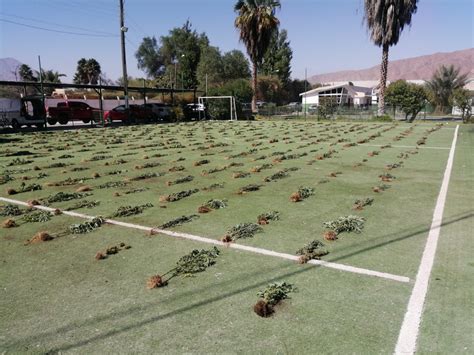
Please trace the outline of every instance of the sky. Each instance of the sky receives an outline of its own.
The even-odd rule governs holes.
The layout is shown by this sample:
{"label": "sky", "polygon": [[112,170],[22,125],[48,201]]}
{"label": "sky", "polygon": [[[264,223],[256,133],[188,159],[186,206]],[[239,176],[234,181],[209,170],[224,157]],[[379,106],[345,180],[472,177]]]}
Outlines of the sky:
{"label": "sky", "polygon": [[[96,58],[109,79],[115,80],[122,76],[119,21],[119,0],[0,0],[0,58],[12,57],[38,71],[38,56],[41,56],[42,69],[51,69],[67,75],[62,81],[71,83],[79,58]],[[281,0],[281,9],[277,13],[280,23],[280,29],[286,29],[293,51],[292,78],[304,79],[306,70],[308,76],[342,70],[362,69],[380,64],[382,49],[372,44],[363,20],[364,0]],[[180,27],[189,19],[197,33],[205,32],[210,39],[211,45],[219,47],[223,53],[237,48],[245,52],[245,48],[239,41],[239,35],[233,24],[236,16],[233,7],[236,0],[125,0],[125,23],[128,28],[126,46],[128,75],[135,77],[144,77],[143,73],[138,69],[134,54],[144,36],[154,36],[158,39],[175,27]],[[417,12],[412,19],[412,26],[405,29],[398,44],[390,49],[390,60],[400,59],[442,52],[449,52],[473,47],[474,20],[474,0],[419,0]]]}

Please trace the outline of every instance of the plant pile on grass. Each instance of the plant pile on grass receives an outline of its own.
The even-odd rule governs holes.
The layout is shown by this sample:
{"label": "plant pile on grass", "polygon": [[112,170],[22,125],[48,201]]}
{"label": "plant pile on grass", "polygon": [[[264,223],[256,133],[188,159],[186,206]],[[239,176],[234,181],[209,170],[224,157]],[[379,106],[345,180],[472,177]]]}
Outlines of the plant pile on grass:
{"label": "plant pile on grass", "polygon": [[227,200],[211,199],[204,204],[198,208],[198,212],[201,213],[207,213],[213,211],[211,210],[226,208],[227,206]]}
{"label": "plant pile on grass", "polygon": [[249,192],[258,191],[262,185],[253,184],[249,184],[249,185],[244,186],[239,189],[237,193],[240,194],[244,194]]}
{"label": "plant pile on grass", "polygon": [[159,228],[164,229],[165,229],[181,225],[187,223],[191,222],[194,220],[199,218],[199,215],[193,214],[194,215],[184,216],[185,215],[182,216],[167,222],[159,226]]}
{"label": "plant pile on grass", "polygon": [[390,182],[395,179],[396,179],[396,177],[388,173],[384,173],[384,174],[379,175],[379,179],[380,177],[381,181],[386,182]]}
{"label": "plant pile on grass", "polygon": [[380,152],[378,151],[371,151],[373,152],[369,152],[367,155],[370,157],[372,157],[380,154]]}
{"label": "plant pile on grass", "polygon": [[44,231],[36,233],[31,239],[30,239],[25,242],[24,245],[34,244],[43,242],[50,241],[54,239],[55,238],[48,233],[49,232]]}
{"label": "plant pile on grass", "polygon": [[323,226],[336,234],[336,236],[343,232],[350,232],[361,233],[365,223],[365,219],[361,217],[352,215],[342,216],[335,220],[331,221],[323,222]]}
{"label": "plant pile on grass", "polygon": [[174,166],[170,168],[167,170],[170,172],[176,172],[185,170],[185,167],[183,166]]}
{"label": "plant pile on grass", "polygon": [[14,216],[18,216],[23,214],[23,210],[21,210],[18,206],[10,204],[3,206],[0,209],[0,216],[7,216],[5,217]]}
{"label": "plant pile on grass", "polygon": [[102,216],[95,217],[89,221],[81,223],[69,225],[69,231],[74,234],[83,234],[91,232],[99,228],[105,223],[105,219]]}
{"label": "plant pile on grass", "polygon": [[[191,276],[197,273],[205,271],[209,267],[216,263],[216,259],[220,253],[218,248],[214,247],[209,250],[200,249],[202,250],[192,250],[190,254],[185,255],[178,260],[174,268],[161,275],[153,275],[147,282],[147,288],[151,289],[166,286],[171,279],[177,276]],[[164,277],[168,275],[171,275],[166,279]]]}
{"label": "plant pile on grass", "polygon": [[295,202],[299,202],[313,195],[314,195],[314,189],[309,187],[300,187],[297,192],[292,193],[290,196],[290,201]]}
{"label": "plant pile on grass", "polygon": [[270,182],[285,178],[289,176],[288,172],[285,170],[281,170],[272,175],[265,178],[264,179],[265,182]]}
{"label": "plant pile on grass", "polygon": [[138,181],[153,178],[158,177],[164,174],[153,172],[149,172],[151,173],[147,173],[136,176],[129,179],[131,181]]}
{"label": "plant pile on grass", "polygon": [[380,184],[380,185],[372,187],[372,190],[377,193],[382,192],[390,188],[390,185],[382,184]]}
{"label": "plant pile on grass", "polygon": [[50,220],[52,216],[50,212],[39,210],[41,211],[36,211],[23,215],[22,220],[26,222],[35,223],[42,222],[46,222]]}
{"label": "plant pile on grass", "polygon": [[249,238],[253,237],[257,233],[263,231],[262,227],[255,223],[241,223],[231,227],[221,239],[222,242],[232,242],[238,239],[243,238]]}
{"label": "plant pile on grass", "polygon": [[14,159],[7,165],[10,166],[24,165],[28,164],[33,163],[33,160],[28,160],[20,158],[16,158]]}
{"label": "plant pile on grass", "polygon": [[239,172],[234,172],[232,175],[233,178],[244,178],[250,176],[250,173],[245,172],[241,172],[241,171]]}
{"label": "plant pile on grass", "polygon": [[302,264],[307,263],[309,260],[314,259],[319,260],[322,256],[326,255],[329,253],[325,248],[324,250],[325,245],[320,241],[316,240],[313,240],[302,248],[297,251],[295,254],[300,255],[299,262]]}
{"label": "plant pile on grass", "polygon": [[193,163],[194,166],[199,166],[204,165],[210,163],[210,161],[206,159],[202,159],[204,160],[200,160]]}
{"label": "plant pile on grass", "polygon": [[73,205],[65,209],[66,211],[70,211],[83,208],[87,208],[90,209],[95,207],[99,205],[100,203],[100,201],[96,201],[84,200],[83,201],[79,201]]}
{"label": "plant pile on grass", "polygon": [[70,164],[68,164],[61,162],[56,162],[58,163],[53,163],[49,165],[45,166],[45,168],[56,168],[65,167],[69,165]]}
{"label": "plant pile on grass", "polygon": [[274,166],[271,164],[264,164],[262,165],[258,165],[251,168],[250,171],[252,173],[257,173],[263,170],[272,168]]}
{"label": "plant pile on grass", "polygon": [[42,199],[41,200],[43,203],[48,204],[52,203],[68,201],[76,199],[80,199],[92,195],[89,193],[73,193],[59,192],[55,194]]}
{"label": "plant pile on grass", "polygon": [[111,182],[107,182],[100,185],[97,187],[100,189],[114,188],[127,186],[130,183],[126,181],[109,181]]}
{"label": "plant pile on grass", "polygon": [[2,222],[2,228],[10,228],[17,227],[16,221],[14,219],[8,218]]}
{"label": "plant pile on grass", "polygon": [[162,202],[174,202],[190,196],[195,193],[199,192],[199,189],[194,189],[190,190],[187,190],[174,193],[167,195],[160,196],[159,201]]}
{"label": "plant pile on grass", "polygon": [[135,168],[136,169],[138,170],[143,169],[157,167],[162,165],[161,163],[157,162],[149,162],[142,165],[136,165]]}
{"label": "plant pile on grass", "polygon": [[293,285],[285,282],[281,283],[273,283],[268,285],[263,291],[258,291],[257,296],[261,298],[253,307],[255,313],[262,317],[267,317],[271,316],[274,312],[274,306],[283,300],[289,298],[288,294],[295,291],[296,289]]}
{"label": "plant pile on grass", "polygon": [[130,194],[142,192],[149,190],[148,188],[144,187],[140,188],[137,188],[129,190],[124,192],[124,194]]}
{"label": "plant pile on grass", "polygon": [[112,216],[113,217],[126,217],[143,213],[145,209],[153,207],[153,204],[149,203],[144,204],[136,206],[120,206],[117,210]]}
{"label": "plant pile on grass", "polygon": [[190,182],[194,180],[194,176],[188,175],[188,176],[176,179],[177,180],[171,181],[167,181],[166,184],[168,186],[170,186],[183,183]]}
{"label": "plant pile on grass", "polygon": [[0,185],[6,184],[7,182],[12,181],[15,179],[12,176],[7,173],[2,173],[4,174],[0,175]]}
{"label": "plant pile on grass", "polygon": [[371,206],[374,200],[373,198],[366,198],[364,199],[358,199],[354,202],[353,209],[356,210],[363,210],[365,206]]}
{"label": "plant pile on grass", "polygon": [[215,183],[201,189],[204,191],[212,191],[217,189],[224,188],[224,183]]}
{"label": "plant pile on grass", "polygon": [[214,168],[209,170],[203,170],[201,173],[202,176],[207,176],[207,175],[223,171],[227,169],[227,166],[223,166],[223,167]]}
{"label": "plant pile on grass", "polygon": [[126,250],[131,248],[131,246],[126,244],[122,242],[115,246],[109,247],[104,250],[106,251],[100,251],[96,253],[95,258],[97,260],[103,260],[107,258],[111,255],[114,255],[118,253],[122,250]]}
{"label": "plant pile on grass", "polygon": [[264,213],[263,213],[257,216],[257,223],[260,225],[265,225],[269,224],[270,221],[276,221],[280,219],[280,212],[276,211],[272,211]]}
{"label": "plant pile on grass", "polygon": [[7,190],[7,194],[9,195],[13,195],[19,193],[28,192],[33,191],[42,190],[42,189],[41,185],[35,183],[27,185],[26,186],[25,182],[22,182],[18,191],[12,188],[8,188]]}
{"label": "plant pile on grass", "polygon": [[403,163],[404,162],[398,162],[400,163],[395,163],[386,165],[386,169],[389,170],[390,170],[402,167]]}
{"label": "plant pile on grass", "polygon": [[92,179],[87,177],[77,178],[68,178],[62,181],[56,182],[47,183],[47,186],[68,186],[75,185],[81,183],[82,183],[86,180]]}

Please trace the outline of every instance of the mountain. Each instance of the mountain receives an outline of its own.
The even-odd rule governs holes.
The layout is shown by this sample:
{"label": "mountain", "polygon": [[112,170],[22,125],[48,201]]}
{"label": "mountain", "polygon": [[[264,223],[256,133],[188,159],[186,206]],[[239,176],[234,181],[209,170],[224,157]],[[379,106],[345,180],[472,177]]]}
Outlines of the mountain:
{"label": "mountain", "polygon": [[[439,53],[399,60],[390,61],[388,69],[388,80],[391,81],[402,79],[409,80],[429,80],[437,69],[442,65],[453,65],[461,68],[461,73],[470,73],[469,77],[474,77],[474,48],[446,53]],[[316,75],[309,78],[309,83],[324,83],[346,81],[362,81],[379,80],[380,76],[380,65],[366,69],[358,70],[348,70]]]}
{"label": "mountain", "polygon": [[16,72],[17,74],[18,67],[22,65],[22,63],[17,60],[13,58],[0,58],[0,80],[8,81],[12,81],[17,80],[15,74]]}

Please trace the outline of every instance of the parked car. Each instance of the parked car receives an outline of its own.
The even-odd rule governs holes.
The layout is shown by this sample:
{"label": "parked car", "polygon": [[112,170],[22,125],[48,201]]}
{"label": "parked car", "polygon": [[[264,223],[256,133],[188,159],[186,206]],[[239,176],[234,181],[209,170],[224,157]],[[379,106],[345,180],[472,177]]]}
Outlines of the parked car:
{"label": "parked car", "polygon": [[174,115],[173,108],[170,106],[166,104],[158,103],[146,103],[148,104],[143,104],[140,106],[149,109],[153,112],[153,118],[158,121],[168,121],[172,120]]}
{"label": "parked car", "polygon": [[63,102],[59,102],[56,107],[47,107],[47,120],[50,125],[54,125],[58,122],[63,125],[67,124],[70,121],[81,121],[85,123],[88,123],[92,121],[97,117],[99,110],[88,105],[87,103],[79,101],[67,101]]}
{"label": "parked car", "polygon": [[6,127],[10,126],[15,130],[19,129],[23,126],[32,127],[30,126],[35,126],[39,128],[43,128],[45,123],[46,113],[43,103],[42,98],[37,96],[29,96],[19,99],[14,99],[0,98],[0,127]]}
{"label": "parked car", "polygon": [[209,114],[206,107],[202,104],[196,103],[190,103],[185,106],[183,111],[186,119],[191,120],[200,120],[207,119],[209,118]]}
{"label": "parked car", "polygon": [[148,121],[153,119],[154,114],[150,108],[144,107],[141,105],[131,104],[133,105],[129,105],[128,111],[124,105],[120,105],[111,110],[104,113],[104,119],[106,122],[119,121],[131,121],[144,120]]}

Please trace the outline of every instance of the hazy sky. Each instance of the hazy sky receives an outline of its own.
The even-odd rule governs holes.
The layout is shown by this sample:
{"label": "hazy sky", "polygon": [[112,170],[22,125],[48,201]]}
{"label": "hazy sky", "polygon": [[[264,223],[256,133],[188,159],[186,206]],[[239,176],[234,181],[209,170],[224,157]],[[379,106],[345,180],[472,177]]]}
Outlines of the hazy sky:
{"label": "hazy sky", "polygon": [[[108,77],[115,80],[121,75],[121,61],[119,31],[119,0],[0,0],[0,58],[13,57],[37,70],[39,54],[44,69],[52,69],[68,75],[62,82],[72,82],[77,62],[82,57],[97,59]],[[363,21],[364,0],[281,0],[282,6],[277,15],[280,20],[282,29],[287,29],[293,51],[292,76],[303,79],[306,67],[309,75],[347,69],[361,69],[380,63],[381,50],[371,43]],[[217,46],[224,52],[237,48],[245,51],[238,38],[238,33],[234,26],[235,14],[233,10],[234,0],[125,0],[126,25],[129,29],[127,36],[127,50],[128,72],[130,76],[143,76],[143,72],[138,71],[134,54],[143,36],[165,36],[171,28],[182,26],[188,18],[196,30],[207,34],[212,45]],[[446,52],[473,47],[473,34],[474,0],[420,0],[411,28],[406,28],[398,45],[390,49],[390,59],[398,59],[440,52]],[[48,31],[39,28],[63,32],[81,33],[86,35]]]}

